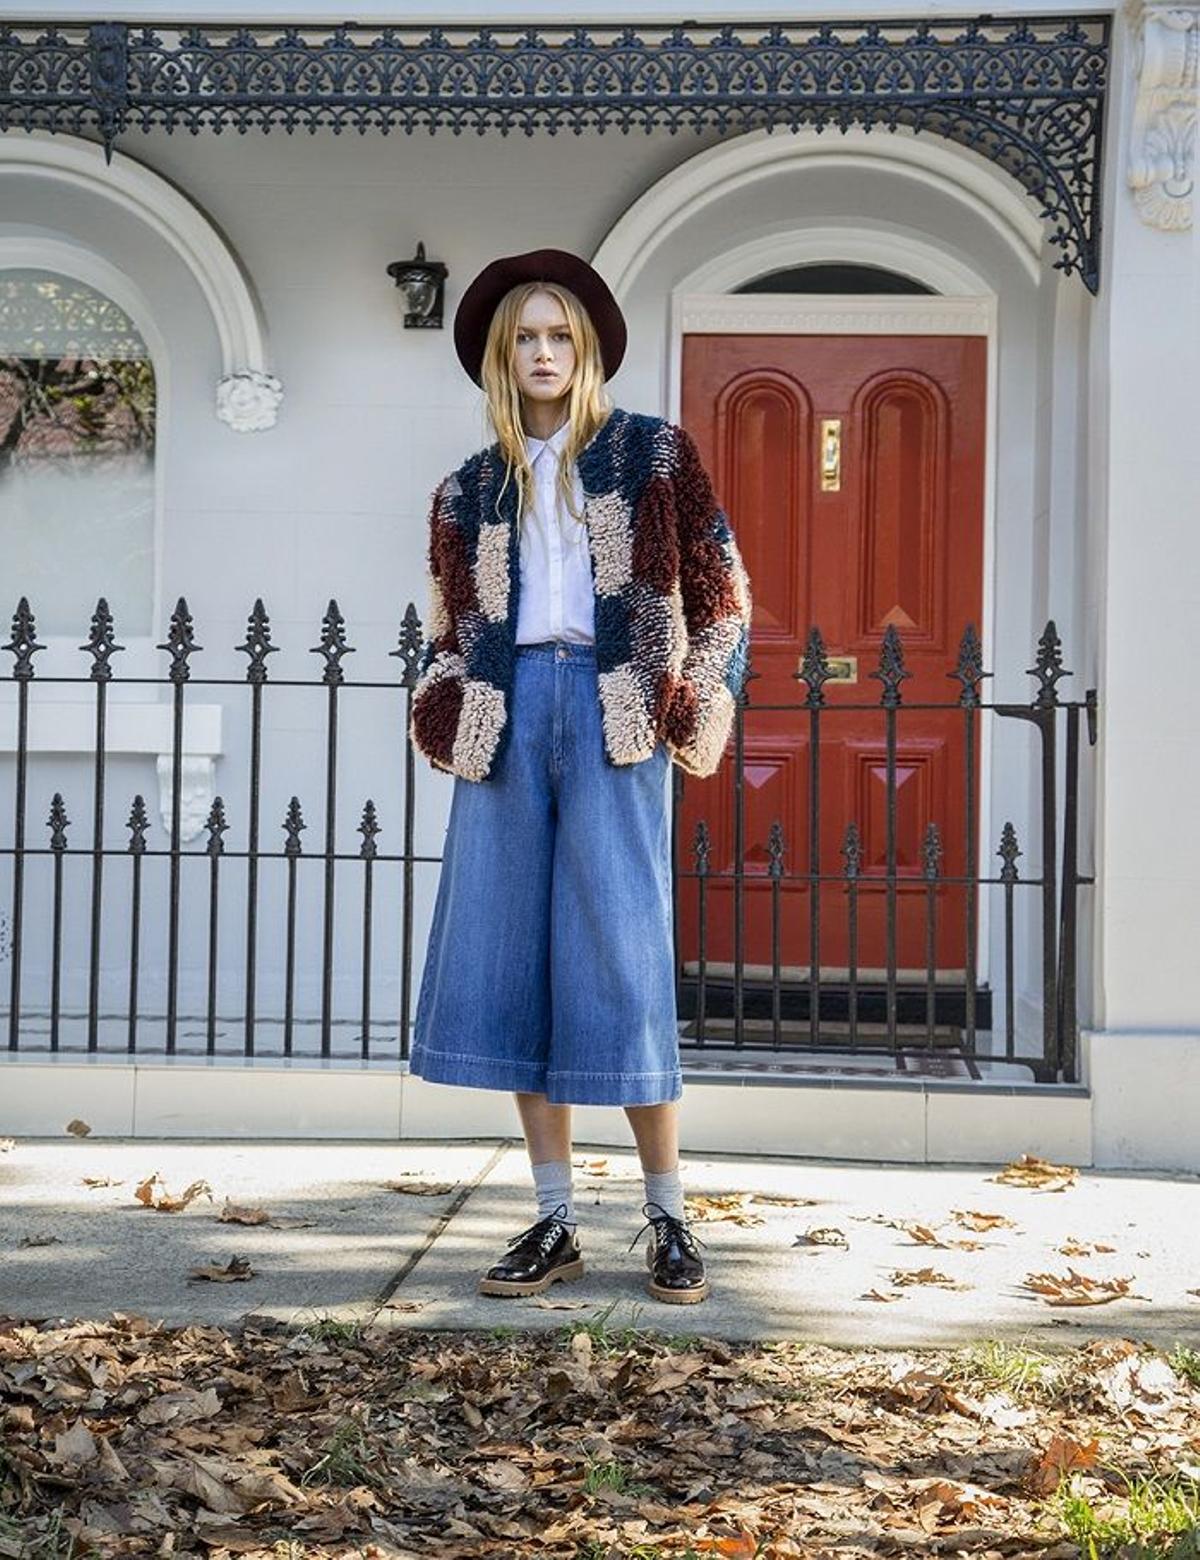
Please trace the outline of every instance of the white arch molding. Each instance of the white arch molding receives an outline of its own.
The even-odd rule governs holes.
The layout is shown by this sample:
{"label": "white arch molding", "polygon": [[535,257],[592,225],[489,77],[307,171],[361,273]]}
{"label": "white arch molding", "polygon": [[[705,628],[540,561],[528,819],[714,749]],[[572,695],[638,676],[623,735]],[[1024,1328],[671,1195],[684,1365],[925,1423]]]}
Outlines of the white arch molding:
{"label": "white arch molding", "polygon": [[[153,231],[173,249],[193,277],[209,307],[220,345],[222,372],[216,388],[216,414],[236,432],[256,431],[274,426],[284,387],[269,368],[266,328],[258,301],[235,253],[202,211],[170,183],[125,153],[114,152],[111,164],[106,163],[102,146],[82,139],[38,131],[19,136],[0,136],[0,180],[34,177],[101,196]],[[121,285],[112,283],[115,270],[109,266],[110,281],[95,282],[124,306]],[[129,311],[146,335],[147,310],[135,306]],[[30,241],[30,253],[49,250]],[[48,264],[44,258],[21,264]]]}
{"label": "white arch molding", "polygon": [[[907,178],[944,193],[983,219],[1018,260],[1032,281],[1038,282],[1043,238],[1040,222],[1020,187],[978,155],[927,133],[921,135],[901,128],[891,133],[853,128],[840,134],[836,147],[809,129],[786,135],[762,130],[751,132],[697,154],[659,180],[625,211],[591,258],[618,298],[629,293],[650,256],[663,247],[678,228],[708,207],[756,183],[802,169],[831,168],[854,172],[871,166],[896,178]],[[923,255],[926,264],[946,278],[973,274],[939,250],[880,228],[880,247],[886,242],[888,259],[882,262],[893,269],[906,252],[910,261]],[[792,254],[806,229],[798,222],[793,234],[777,234],[778,252]],[[842,259],[842,255],[824,252],[823,260]],[[962,291],[958,285],[937,290]]]}

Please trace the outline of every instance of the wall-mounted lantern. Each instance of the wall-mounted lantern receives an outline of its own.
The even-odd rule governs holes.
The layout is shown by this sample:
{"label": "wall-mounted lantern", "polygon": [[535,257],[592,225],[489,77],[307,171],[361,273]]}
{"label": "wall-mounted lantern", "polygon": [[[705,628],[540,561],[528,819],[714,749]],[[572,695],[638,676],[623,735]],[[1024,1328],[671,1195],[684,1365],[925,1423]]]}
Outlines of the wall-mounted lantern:
{"label": "wall-mounted lantern", "polygon": [[404,328],[442,328],[444,282],[449,270],[441,261],[426,260],[423,242],[418,242],[416,256],[413,260],[393,262],[387,266],[387,271],[394,279],[404,298]]}

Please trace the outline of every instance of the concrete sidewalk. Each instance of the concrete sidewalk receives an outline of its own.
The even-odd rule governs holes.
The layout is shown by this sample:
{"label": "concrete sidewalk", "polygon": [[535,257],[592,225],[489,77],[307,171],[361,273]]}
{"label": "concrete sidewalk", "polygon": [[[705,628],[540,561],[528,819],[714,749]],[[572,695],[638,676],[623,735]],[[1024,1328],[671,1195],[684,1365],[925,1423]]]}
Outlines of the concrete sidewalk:
{"label": "concrete sidewalk", "polygon": [[[688,1197],[745,1193],[744,1214],[763,1222],[696,1221],[713,1293],[699,1306],[664,1306],[645,1293],[642,1239],[626,1249],[643,1222],[641,1173],[633,1149],[574,1148],[576,1210],[587,1271],[583,1279],[522,1300],[478,1296],[476,1276],[537,1213],[524,1144],[514,1138],[396,1144],[19,1138],[0,1151],[0,1315],[28,1318],[104,1318],[116,1309],[167,1322],[232,1325],[249,1312],[301,1323],[325,1316],[401,1328],[555,1328],[605,1312],[610,1323],[744,1340],[788,1339],[851,1346],[957,1345],[990,1337],[1023,1338],[1042,1346],[1108,1332],[1170,1346],[1200,1342],[1200,1177],[1083,1171],[1065,1192],[1035,1191],[994,1182],[995,1167],[875,1166],[755,1156],[683,1156],[683,1180]],[[1073,1270],[1095,1279],[1128,1278],[1134,1295],[1101,1306],[1053,1307],[1019,1286],[1029,1275]],[[138,1203],[133,1189],[156,1171],[173,1197],[199,1179],[212,1188],[178,1213],[157,1212]],[[1005,1215],[1017,1225],[977,1235],[949,1221],[953,1209]],[[188,1278],[193,1266],[227,1268],[234,1257],[248,1260],[254,1276],[229,1283]],[[282,1227],[221,1222],[225,1202],[267,1209]],[[913,1221],[948,1241],[977,1240],[981,1249],[920,1244],[888,1221]],[[893,1282],[895,1271],[930,1269],[966,1289]],[[839,1230],[849,1245],[812,1244],[803,1239],[813,1229]],[[390,1181],[440,1186],[431,1196],[393,1190]],[[1113,1252],[1059,1253],[1068,1238]],[[755,1192],[811,1200],[801,1205],[753,1201]],[[112,1180],[89,1188],[83,1177]]]}

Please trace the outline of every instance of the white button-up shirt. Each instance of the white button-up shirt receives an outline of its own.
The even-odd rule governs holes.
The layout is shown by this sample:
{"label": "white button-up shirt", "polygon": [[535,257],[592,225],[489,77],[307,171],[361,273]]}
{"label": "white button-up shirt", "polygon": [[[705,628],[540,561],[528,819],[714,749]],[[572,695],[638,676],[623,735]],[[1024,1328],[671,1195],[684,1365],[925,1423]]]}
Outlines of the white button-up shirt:
{"label": "white button-up shirt", "polygon": [[[546,440],[526,435],[534,482],[531,506],[520,522],[520,592],[515,642],[529,643],[555,639],[594,643],[594,590],[585,524],[568,513],[556,494],[557,463],[570,426],[566,422]],[[575,508],[582,516],[584,495],[577,467],[573,469]]]}

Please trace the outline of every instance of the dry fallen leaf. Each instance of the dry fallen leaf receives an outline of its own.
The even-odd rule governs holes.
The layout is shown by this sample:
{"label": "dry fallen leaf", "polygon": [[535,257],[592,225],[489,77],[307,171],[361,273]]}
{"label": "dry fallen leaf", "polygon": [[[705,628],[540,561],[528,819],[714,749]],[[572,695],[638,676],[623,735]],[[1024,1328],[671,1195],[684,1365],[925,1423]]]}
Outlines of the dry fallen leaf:
{"label": "dry fallen leaf", "polygon": [[418,1181],[406,1183],[395,1181],[388,1181],[384,1183],[386,1189],[411,1195],[428,1196],[439,1196],[447,1194],[454,1189],[457,1183],[445,1183]]}
{"label": "dry fallen leaf", "polygon": [[66,1126],[65,1131],[73,1135],[81,1137],[90,1134],[91,1129],[89,1124],[79,1118],[73,1118]]}
{"label": "dry fallen leaf", "polygon": [[1168,1360],[1161,1355],[1129,1352],[1097,1373],[1096,1380],[1121,1412],[1133,1411],[1145,1418],[1156,1418],[1174,1412],[1181,1402],[1181,1384]]}
{"label": "dry fallen leaf", "polygon": [[60,1243],[60,1237],[52,1234],[39,1234],[33,1233],[21,1237],[17,1242],[18,1246],[27,1247],[43,1246],[55,1243]]}
{"label": "dry fallen leaf", "polygon": [[269,1212],[261,1207],[251,1208],[232,1204],[227,1199],[218,1216],[219,1222],[233,1222],[246,1225],[260,1225],[268,1222],[270,1218]]}
{"label": "dry fallen leaf", "polygon": [[[142,1204],[157,1211],[172,1212],[182,1211],[196,1197],[203,1194],[212,1199],[211,1189],[207,1180],[199,1179],[190,1184],[178,1198],[171,1197],[165,1190],[165,1185],[159,1173],[155,1172],[140,1183],[135,1189],[134,1196]],[[161,1183],[163,1190],[156,1200],[155,1183]]]}
{"label": "dry fallen leaf", "polygon": [[849,1249],[849,1243],[844,1232],[835,1227],[814,1227],[795,1237],[794,1244]]}
{"label": "dry fallen leaf", "polygon": [[254,1272],[247,1258],[233,1256],[225,1268],[218,1267],[214,1264],[190,1269],[188,1278],[225,1282],[244,1280],[254,1276]]}
{"label": "dry fallen leaf", "polygon": [[532,1297],[532,1303],[540,1308],[559,1310],[569,1310],[586,1308],[587,1302],[574,1300],[562,1300],[549,1298],[544,1295],[537,1295]]}
{"label": "dry fallen leaf", "polygon": [[1038,1495],[1049,1495],[1055,1492],[1064,1477],[1073,1472],[1089,1469],[1097,1463],[1100,1439],[1096,1438],[1085,1444],[1080,1444],[1068,1436],[1055,1436],[1038,1461],[1028,1472],[1027,1481],[1031,1489]]}
{"label": "dry fallen leaf", "polygon": [[572,1160],[573,1167],[593,1176],[604,1176],[610,1174],[608,1158],[588,1159],[584,1157]]}
{"label": "dry fallen leaf", "polygon": [[752,1202],[778,1206],[795,1207],[808,1207],[821,1205],[821,1199],[809,1197],[802,1197],[776,1193],[758,1192],[749,1195]]}
{"label": "dry fallen leaf", "polygon": [[951,1214],[954,1221],[963,1227],[977,1233],[986,1233],[999,1228],[1017,1229],[1016,1221],[1004,1215],[996,1213],[954,1209]]}
{"label": "dry fallen leaf", "polygon": [[755,1226],[764,1224],[766,1219],[748,1209],[750,1194],[745,1192],[735,1192],[724,1194],[703,1194],[689,1195],[686,1199],[686,1211],[690,1222],[708,1222],[720,1220],[734,1222],[742,1226]]}
{"label": "dry fallen leaf", "polygon": [[1047,1304],[1066,1306],[1084,1306],[1104,1304],[1122,1298],[1146,1299],[1130,1291],[1131,1278],[1094,1279],[1069,1267],[1067,1275],[1057,1275],[1049,1273],[1029,1274],[1020,1286],[1043,1296]]}
{"label": "dry fallen leaf", "polygon": [[892,1273],[890,1282],[895,1286],[902,1287],[919,1285],[939,1287],[951,1290],[966,1290],[972,1288],[970,1284],[955,1280],[929,1267],[914,1270],[898,1269]]}
{"label": "dry fallen leaf", "polygon": [[931,1246],[942,1249],[985,1250],[986,1243],[965,1239],[945,1240],[938,1235],[935,1229],[916,1223],[902,1222],[901,1226],[909,1235],[915,1244]]}
{"label": "dry fallen leaf", "polygon": [[890,1302],[897,1301],[903,1298],[902,1292],[882,1292],[877,1289],[872,1289],[859,1296],[860,1299],[881,1302]]}
{"label": "dry fallen leaf", "polygon": [[1011,1162],[995,1175],[987,1178],[991,1181],[1050,1192],[1062,1191],[1076,1184],[1079,1171],[1074,1167],[1055,1164],[1030,1154],[1024,1154],[1017,1160]]}
{"label": "dry fallen leaf", "polygon": [[81,1177],[81,1184],[90,1188],[104,1187],[124,1184],[123,1179],[107,1175]]}
{"label": "dry fallen leaf", "polygon": [[1084,1242],[1073,1236],[1068,1236],[1063,1244],[1055,1248],[1060,1254],[1071,1256],[1086,1256],[1098,1254],[1115,1252],[1116,1248],[1112,1246],[1096,1242],[1091,1244]]}
{"label": "dry fallen leaf", "polygon": [[757,1539],[749,1533],[742,1531],[735,1535],[726,1537],[707,1537],[695,1538],[690,1541],[690,1546],[699,1552],[727,1557],[727,1560],[752,1560],[761,1553]]}

